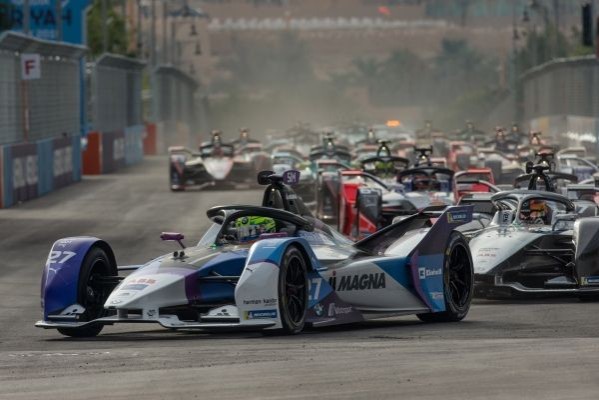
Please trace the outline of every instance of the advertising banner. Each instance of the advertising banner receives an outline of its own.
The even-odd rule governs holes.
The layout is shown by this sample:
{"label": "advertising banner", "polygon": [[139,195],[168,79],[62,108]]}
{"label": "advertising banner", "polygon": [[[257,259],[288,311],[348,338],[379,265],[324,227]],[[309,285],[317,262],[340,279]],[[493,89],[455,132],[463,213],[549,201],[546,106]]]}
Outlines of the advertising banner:
{"label": "advertising banner", "polygon": [[102,133],[102,150],[101,154],[102,158],[102,173],[111,173],[125,166],[125,136],[123,131],[115,131],[113,132],[106,132]]}
{"label": "advertising banner", "polygon": [[74,179],[73,168],[74,170],[73,141],[69,138],[53,139],[53,149],[52,147],[53,155],[53,161],[51,171],[52,171],[53,187],[56,189],[66,186],[72,183]]}
{"label": "advertising banner", "polygon": [[8,163],[12,170],[7,179],[7,192],[5,197],[8,201],[8,206],[16,203],[32,199],[38,196],[39,173],[37,148],[36,144],[23,143],[7,147],[9,151],[9,155],[8,160],[5,160],[5,166]]}
{"label": "advertising banner", "polygon": [[[29,18],[31,35],[37,38],[49,40],[57,40],[57,29],[56,0],[30,0],[30,13]],[[74,44],[83,44],[85,36],[85,28],[84,17],[86,8],[91,4],[91,0],[60,0],[62,3],[62,40]],[[19,32],[23,32],[23,24],[24,20],[23,7],[23,0],[10,0],[11,6],[8,10],[12,24],[11,30]]]}
{"label": "advertising banner", "polygon": [[145,125],[137,125],[125,129],[125,159],[126,165],[131,165],[140,162],[143,158],[144,151],[143,150],[143,137],[145,133]]}

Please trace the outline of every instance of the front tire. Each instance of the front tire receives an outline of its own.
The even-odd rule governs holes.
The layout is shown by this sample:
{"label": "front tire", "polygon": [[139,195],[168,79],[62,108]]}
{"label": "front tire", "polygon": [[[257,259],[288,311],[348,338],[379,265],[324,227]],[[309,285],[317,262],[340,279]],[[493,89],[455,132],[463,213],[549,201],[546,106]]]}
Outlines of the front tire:
{"label": "front tire", "polygon": [[279,310],[282,327],[281,329],[264,331],[265,334],[297,334],[301,332],[305,325],[305,318],[308,307],[308,284],[307,263],[302,252],[295,246],[289,246],[286,250],[283,256],[279,274],[278,290],[279,300]]}
{"label": "front tire", "polygon": [[[85,312],[81,316],[81,322],[96,320],[95,319],[107,316],[107,310],[104,309],[104,304],[113,288],[100,282],[101,277],[117,275],[117,270],[104,250],[99,247],[92,247],[84,259],[81,266],[79,277],[77,302],[85,308]],[[58,328],[58,331],[65,336],[76,337],[93,337],[98,335],[103,328],[103,324],[93,324],[88,326],[73,328]]]}
{"label": "front tire", "polygon": [[443,271],[445,305],[446,311],[442,312],[432,313],[418,314],[417,317],[424,322],[456,322],[462,320],[467,314],[469,310],[474,291],[473,285],[474,281],[473,264],[468,244],[462,234],[457,232],[453,232],[450,237],[445,256]]}

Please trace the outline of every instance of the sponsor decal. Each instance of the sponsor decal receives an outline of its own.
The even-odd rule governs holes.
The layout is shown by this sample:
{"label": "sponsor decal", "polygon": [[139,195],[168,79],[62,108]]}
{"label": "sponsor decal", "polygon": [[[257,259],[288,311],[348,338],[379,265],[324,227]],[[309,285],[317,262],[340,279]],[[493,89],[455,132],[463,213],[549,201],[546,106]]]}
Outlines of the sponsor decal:
{"label": "sponsor decal", "polygon": [[144,284],[129,284],[121,288],[121,290],[131,290],[135,291],[138,290],[142,290],[149,286],[150,285]]}
{"label": "sponsor decal", "polygon": [[278,303],[276,298],[266,298],[264,299],[257,299],[243,300],[243,304],[246,305],[257,305],[274,306]]}
{"label": "sponsor decal", "polygon": [[332,276],[329,280],[329,284],[337,291],[366,290],[381,289],[386,288],[385,273],[375,273],[351,275],[339,276],[341,277]]}
{"label": "sponsor decal", "polygon": [[27,155],[29,156],[14,158],[13,161],[13,188],[18,189],[32,185],[37,185],[38,181],[38,159],[37,155]]}
{"label": "sponsor decal", "polygon": [[465,221],[468,219],[468,214],[465,212],[448,212],[447,214],[448,222],[451,223],[457,223]]}
{"label": "sponsor decal", "polygon": [[497,254],[499,250],[499,248],[480,248],[477,253],[478,257],[482,257],[493,258],[497,257]]}
{"label": "sponsor decal", "polygon": [[330,303],[328,309],[328,314],[326,314],[330,317],[334,317],[338,315],[349,314],[354,310],[351,306],[345,307],[337,307],[335,303]]}
{"label": "sponsor decal", "polygon": [[138,278],[140,279],[135,279],[128,282],[130,284],[135,283],[142,284],[146,284],[150,285],[156,283],[156,281],[155,279],[143,278]]}
{"label": "sponsor decal", "polygon": [[581,277],[581,285],[598,285],[599,283],[599,276],[591,276],[587,277]]}
{"label": "sponsor decal", "polygon": [[70,146],[68,147],[59,148],[54,150],[53,165],[53,175],[55,178],[63,175],[72,173],[73,166],[72,159],[72,149]]}
{"label": "sponsor decal", "polygon": [[430,295],[433,300],[442,300],[444,299],[444,295],[443,292],[432,291],[434,292],[430,292]]}
{"label": "sponsor decal", "polygon": [[155,279],[143,278],[138,278],[127,282],[125,286],[119,289],[122,290],[142,290],[151,285],[157,282],[156,281]]}
{"label": "sponsor decal", "polygon": [[323,308],[322,304],[319,303],[314,306],[314,311],[316,315],[320,317],[323,316],[324,312],[324,306]]}
{"label": "sponsor decal", "polygon": [[433,268],[419,267],[418,270],[419,279],[425,279],[429,277],[440,276],[444,273],[443,272],[442,268]]}
{"label": "sponsor decal", "polygon": [[245,311],[245,319],[247,320],[258,319],[272,319],[277,318],[278,313],[276,309],[269,309],[265,310],[259,310]]}

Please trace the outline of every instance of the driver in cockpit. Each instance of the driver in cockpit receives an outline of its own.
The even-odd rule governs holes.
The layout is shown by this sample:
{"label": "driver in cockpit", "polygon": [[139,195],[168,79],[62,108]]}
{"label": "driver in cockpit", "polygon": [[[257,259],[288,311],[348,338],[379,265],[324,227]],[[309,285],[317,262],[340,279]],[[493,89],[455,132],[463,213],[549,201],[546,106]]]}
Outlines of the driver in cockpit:
{"label": "driver in cockpit", "polygon": [[552,216],[551,208],[545,200],[539,199],[532,199],[527,201],[522,204],[519,216],[520,221],[526,224],[531,224],[546,225],[550,224]]}
{"label": "driver in cockpit", "polygon": [[259,216],[246,216],[235,219],[234,223],[234,231],[237,241],[243,243],[251,243],[259,239],[261,234],[270,233],[275,233],[277,230],[275,220],[272,218]]}

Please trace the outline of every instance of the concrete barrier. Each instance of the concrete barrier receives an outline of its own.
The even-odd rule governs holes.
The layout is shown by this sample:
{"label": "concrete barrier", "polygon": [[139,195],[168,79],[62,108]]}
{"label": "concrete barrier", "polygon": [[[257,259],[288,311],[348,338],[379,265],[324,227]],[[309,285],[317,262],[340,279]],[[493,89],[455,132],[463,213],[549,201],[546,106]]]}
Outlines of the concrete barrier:
{"label": "concrete barrier", "polygon": [[121,130],[109,132],[89,132],[87,136],[87,145],[82,157],[83,163],[83,174],[90,175],[104,174],[114,172],[125,166],[132,165],[139,162],[143,159],[144,151],[144,137],[146,130],[145,125],[138,125]]}
{"label": "concrete barrier", "polygon": [[143,138],[143,149],[144,155],[156,155],[158,151],[157,142],[157,125],[154,123],[147,123],[146,126],[145,134]]}
{"label": "concrete barrier", "polygon": [[31,143],[20,143],[0,146],[0,207],[9,207],[20,202],[30,200],[77,181],[81,180],[80,140],[79,136],[52,139],[47,139]]}

